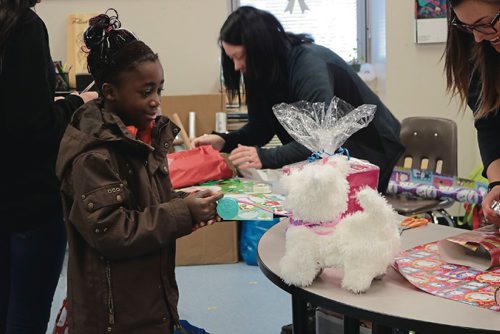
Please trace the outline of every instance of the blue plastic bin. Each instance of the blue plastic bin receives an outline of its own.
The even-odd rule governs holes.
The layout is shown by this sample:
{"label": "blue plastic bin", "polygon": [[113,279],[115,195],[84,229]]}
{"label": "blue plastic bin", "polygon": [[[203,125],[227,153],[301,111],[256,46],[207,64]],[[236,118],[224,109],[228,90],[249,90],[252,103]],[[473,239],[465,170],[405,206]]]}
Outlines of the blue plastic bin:
{"label": "blue plastic bin", "polygon": [[240,253],[242,257],[246,264],[257,266],[257,246],[260,239],[265,232],[270,228],[279,222],[279,218],[275,218],[271,221],[254,220],[242,221],[241,224],[240,247]]}

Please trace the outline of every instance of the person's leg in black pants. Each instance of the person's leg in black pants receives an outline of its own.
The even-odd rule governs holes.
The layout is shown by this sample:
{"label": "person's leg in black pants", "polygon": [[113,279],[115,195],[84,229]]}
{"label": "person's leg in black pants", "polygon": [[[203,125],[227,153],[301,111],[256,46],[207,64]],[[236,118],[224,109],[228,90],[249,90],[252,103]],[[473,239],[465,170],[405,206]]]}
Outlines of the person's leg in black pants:
{"label": "person's leg in black pants", "polygon": [[8,232],[0,228],[0,334],[6,333],[5,332],[7,313],[9,296],[10,276],[10,268],[9,245],[9,240],[10,236]]}
{"label": "person's leg in black pants", "polygon": [[60,217],[55,221],[36,229],[20,233],[11,232],[6,236],[2,236],[0,240],[0,259],[1,263],[0,286],[0,324],[5,324],[0,330],[1,334],[45,334],[47,329],[53,297],[60,275],[66,247],[66,234],[62,220]]}

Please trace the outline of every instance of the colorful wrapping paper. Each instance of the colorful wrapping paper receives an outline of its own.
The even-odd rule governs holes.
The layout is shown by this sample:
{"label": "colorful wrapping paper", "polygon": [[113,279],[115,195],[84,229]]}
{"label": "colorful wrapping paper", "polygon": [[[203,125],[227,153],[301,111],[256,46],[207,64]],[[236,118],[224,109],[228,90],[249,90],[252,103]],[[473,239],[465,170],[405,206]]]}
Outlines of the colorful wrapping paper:
{"label": "colorful wrapping paper", "polygon": [[500,286],[500,268],[487,271],[475,270],[466,266],[456,265],[448,263],[441,259],[436,241],[418,246],[402,253],[396,258],[395,267],[411,284],[424,291],[433,295],[463,303],[488,309],[495,311],[500,311],[500,307],[496,299],[496,295]]}
{"label": "colorful wrapping paper", "polygon": [[488,225],[472,231],[468,231],[452,237],[439,241],[438,246],[442,258],[448,262],[468,266],[475,269],[481,270],[485,270],[500,266],[500,236],[498,228],[494,225]]}
{"label": "colorful wrapping paper", "polygon": [[418,197],[432,199],[436,199],[449,198],[459,202],[475,204],[480,204],[487,191],[487,184],[454,176],[450,176],[434,173],[428,170],[411,169],[395,168],[391,176],[387,192],[394,194],[401,194]]}
{"label": "colorful wrapping paper", "polygon": [[282,205],[284,201],[284,196],[279,194],[260,194],[256,193],[252,194],[238,194],[226,193],[223,199],[219,200],[217,207],[218,215],[225,220],[251,220],[272,221],[275,215],[280,216],[286,216],[290,214],[287,211],[283,209]]}
{"label": "colorful wrapping paper", "polygon": [[237,178],[230,178],[223,180],[209,181],[198,185],[179,189],[185,192],[194,192],[208,189],[215,192],[220,191],[224,193],[224,198],[218,201],[217,211],[221,218],[225,220],[255,220],[272,221],[274,216],[286,216],[290,214],[283,209],[284,195],[276,194],[271,193],[271,188],[269,184],[252,180]]}

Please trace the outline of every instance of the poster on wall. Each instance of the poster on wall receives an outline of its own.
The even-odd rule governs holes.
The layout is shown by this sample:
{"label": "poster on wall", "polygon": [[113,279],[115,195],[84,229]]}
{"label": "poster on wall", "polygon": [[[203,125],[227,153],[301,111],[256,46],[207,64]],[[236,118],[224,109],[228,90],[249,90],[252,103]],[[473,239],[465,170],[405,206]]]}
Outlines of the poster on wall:
{"label": "poster on wall", "polygon": [[446,0],[415,0],[415,18],[416,26],[415,41],[418,44],[433,43],[441,43],[446,41],[447,33],[447,9]]}
{"label": "poster on wall", "polygon": [[95,13],[75,13],[68,15],[67,24],[67,61],[71,69],[69,73],[69,79],[70,87],[76,87],[76,83],[75,74],[88,73],[86,60],[87,54],[82,49],[83,45],[83,33],[87,28],[89,19],[99,14]]}

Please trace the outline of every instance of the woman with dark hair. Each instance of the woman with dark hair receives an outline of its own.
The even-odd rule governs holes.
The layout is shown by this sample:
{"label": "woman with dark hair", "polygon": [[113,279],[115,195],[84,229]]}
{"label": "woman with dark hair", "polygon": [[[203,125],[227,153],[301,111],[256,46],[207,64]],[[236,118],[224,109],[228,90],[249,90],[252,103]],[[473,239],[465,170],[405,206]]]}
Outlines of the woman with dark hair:
{"label": "woman with dark hair", "polygon": [[[240,79],[243,75],[249,122],[240,130],[227,134],[217,133],[196,138],[193,142],[194,146],[210,144],[216,149],[231,153],[230,158],[239,168],[277,168],[290,163],[305,160],[311,153],[308,149],[296,142],[279,123],[272,110],[273,105],[284,102],[291,103],[302,100],[312,102],[324,102],[327,106],[335,95],[356,107],[363,104],[373,104],[377,106],[375,117],[368,127],[356,132],[344,145],[354,157],[368,160],[380,167],[379,191],[385,192],[393,168],[404,149],[399,140],[400,124],[379,99],[343,59],[327,48],[314,44],[312,38],[304,34],[294,34],[285,32],[280,22],[270,13],[251,7],[240,7],[229,16],[221,28],[219,40],[221,51],[224,83],[228,92],[237,97],[240,93]],[[260,148],[276,134],[284,145],[271,149]]]}
{"label": "woman with dark hair", "polygon": [[453,94],[459,96],[463,105],[467,103],[474,113],[478,141],[484,168],[483,174],[489,179],[488,193],[482,203],[483,212],[487,221],[500,226],[500,214],[492,209],[494,201],[500,201],[500,59],[500,0],[450,0],[448,16],[448,37],[444,56],[448,90]]}
{"label": "woman with dark hair", "polygon": [[40,18],[31,8],[40,0],[0,0],[0,151],[3,156],[0,173],[0,333],[45,334],[53,296],[59,278],[66,247],[66,237],[63,222],[59,186],[55,173],[55,165],[60,139],[74,111],[87,100],[97,97],[97,93],[76,94],[54,101],[55,83],[55,72],[50,53],[46,26]]}
{"label": "woman with dark hair", "polygon": [[68,318],[69,332],[73,334],[115,333],[169,334],[179,325],[177,303],[179,296],[175,275],[175,255],[176,239],[217,220],[216,201],[222,197],[222,193],[201,192],[191,195],[173,191],[166,159],[166,155],[180,129],[167,118],[160,115],[160,100],[164,82],[163,69],[156,53],[127,30],[120,28],[117,11],[109,10],[104,14],[92,18],[84,35],[85,46],[89,49],[87,60],[89,71],[93,76],[103,98],[88,103],[77,110],[63,137],[57,162],[57,174],[60,178],[69,248],[68,267]]}

